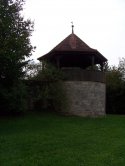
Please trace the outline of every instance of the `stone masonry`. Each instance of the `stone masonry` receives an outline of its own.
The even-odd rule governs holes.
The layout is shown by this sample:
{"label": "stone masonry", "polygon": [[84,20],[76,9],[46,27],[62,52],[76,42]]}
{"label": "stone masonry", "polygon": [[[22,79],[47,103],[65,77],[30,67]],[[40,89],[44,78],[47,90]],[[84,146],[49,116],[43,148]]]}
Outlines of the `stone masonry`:
{"label": "stone masonry", "polygon": [[65,81],[64,83],[67,95],[69,102],[69,109],[67,113],[71,115],[84,116],[90,116],[92,117],[105,115],[105,103],[106,87],[105,83],[96,82],[82,81]]}

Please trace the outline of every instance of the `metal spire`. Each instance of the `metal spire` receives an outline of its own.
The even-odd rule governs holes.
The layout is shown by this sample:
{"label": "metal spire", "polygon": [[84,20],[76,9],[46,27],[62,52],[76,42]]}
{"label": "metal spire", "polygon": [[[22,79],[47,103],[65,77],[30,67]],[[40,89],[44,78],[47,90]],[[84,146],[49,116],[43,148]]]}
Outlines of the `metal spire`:
{"label": "metal spire", "polygon": [[73,22],[71,22],[72,26],[72,34],[74,34],[74,27]]}

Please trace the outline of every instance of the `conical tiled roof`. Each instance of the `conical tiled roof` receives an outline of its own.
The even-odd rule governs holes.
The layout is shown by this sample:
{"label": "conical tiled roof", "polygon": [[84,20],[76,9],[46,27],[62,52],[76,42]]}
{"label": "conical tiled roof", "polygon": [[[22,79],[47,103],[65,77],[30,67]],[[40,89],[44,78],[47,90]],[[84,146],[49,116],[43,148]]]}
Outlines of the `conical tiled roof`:
{"label": "conical tiled roof", "polygon": [[66,38],[53,49],[52,51],[92,51],[95,50],[91,48],[84,42],[76,35],[75,34],[71,34]]}
{"label": "conical tiled roof", "polygon": [[68,67],[79,67],[85,69],[90,66],[94,65],[99,64],[102,66],[107,60],[99,51],[90,47],[84,42],[76,35],[73,33],[72,33],[61,42],[54,48],[48,53],[38,58],[38,60],[43,61],[45,61],[44,60],[49,62],[56,66],[61,67],[59,68]]}
{"label": "conical tiled roof", "polygon": [[48,59],[51,55],[53,55],[57,52],[77,52],[88,53],[92,53],[97,54],[98,57],[99,55],[103,62],[107,61],[107,59],[99,52],[97,50],[90,47],[84,42],[76,35],[73,33],[71,34],[67,37],[54,48],[48,53],[38,58],[38,60]]}

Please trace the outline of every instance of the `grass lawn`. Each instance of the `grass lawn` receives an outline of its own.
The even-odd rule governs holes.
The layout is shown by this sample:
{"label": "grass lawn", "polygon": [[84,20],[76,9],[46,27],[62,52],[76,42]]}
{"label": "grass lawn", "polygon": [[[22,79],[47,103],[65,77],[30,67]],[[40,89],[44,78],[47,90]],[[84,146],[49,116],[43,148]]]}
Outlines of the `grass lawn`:
{"label": "grass lawn", "polygon": [[32,114],[22,117],[4,118],[0,118],[0,166],[125,166],[125,116],[109,116],[101,118],[92,118],[70,117],[66,117],[57,115],[49,114]]}

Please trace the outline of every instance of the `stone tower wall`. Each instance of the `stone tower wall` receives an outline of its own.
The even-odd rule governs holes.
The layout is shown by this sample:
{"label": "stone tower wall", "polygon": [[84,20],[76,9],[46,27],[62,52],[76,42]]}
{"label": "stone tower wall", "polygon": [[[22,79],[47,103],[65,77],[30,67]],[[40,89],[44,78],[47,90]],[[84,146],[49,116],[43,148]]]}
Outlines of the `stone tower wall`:
{"label": "stone tower wall", "polygon": [[86,81],[65,81],[64,83],[67,95],[69,106],[68,112],[65,112],[71,115],[84,116],[98,116],[105,115],[105,103],[106,87],[105,83],[96,82]]}

